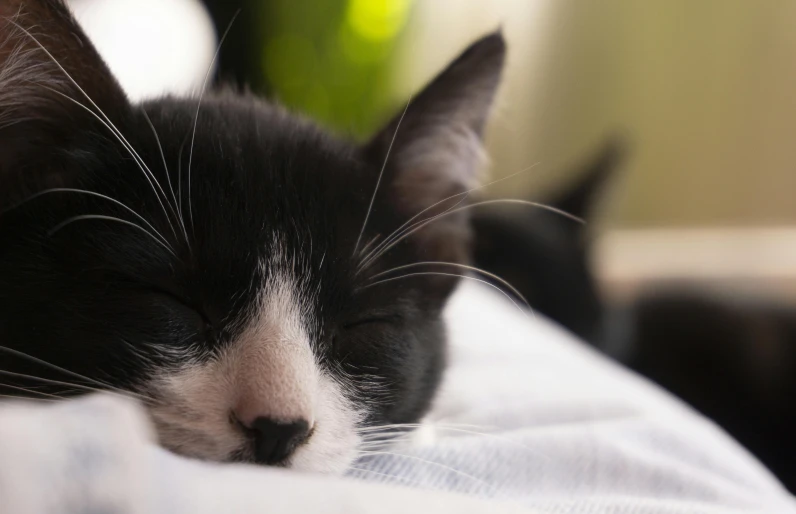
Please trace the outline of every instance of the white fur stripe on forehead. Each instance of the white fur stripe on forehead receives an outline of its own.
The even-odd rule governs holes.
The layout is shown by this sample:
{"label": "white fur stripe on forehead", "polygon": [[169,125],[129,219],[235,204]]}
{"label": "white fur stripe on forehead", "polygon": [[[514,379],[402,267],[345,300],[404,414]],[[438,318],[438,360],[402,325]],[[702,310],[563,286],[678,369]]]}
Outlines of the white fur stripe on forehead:
{"label": "white fur stripe on forehead", "polygon": [[257,308],[248,326],[233,345],[229,349],[225,358],[234,369],[234,381],[237,394],[234,410],[239,419],[245,424],[250,424],[256,417],[268,417],[278,421],[287,422],[303,419],[312,424],[314,420],[314,397],[318,386],[319,370],[311,345],[308,312],[295,279],[289,271],[284,269],[284,261],[278,264],[271,259],[266,282],[261,291]]}

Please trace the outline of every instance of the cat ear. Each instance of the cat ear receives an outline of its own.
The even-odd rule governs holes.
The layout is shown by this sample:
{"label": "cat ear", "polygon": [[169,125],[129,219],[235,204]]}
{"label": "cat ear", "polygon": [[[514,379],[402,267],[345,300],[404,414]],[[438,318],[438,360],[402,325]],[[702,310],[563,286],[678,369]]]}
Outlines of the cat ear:
{"label": "cat ear", "polygon": [[[600,199],[603,192],[617,169],[622,163],[625,157],[626,149],[626,143],[622,138],[615,136],[601,146],[598,151],[579,167],[575,183],[556,195],[549,204],[559,209],[582,219],[587,219]],[[583,228],[583,224],[571,224],[566,225],[578,228]]]}
{"label": "cat ear", "polygon": [[[397,206],[403,215],[410,217],[450,196],[472,188],[478,184],[478,173],[482,158],[482,136],[490,111],[505,60],[506,46],[502,34],[497,32],[480,39],[468,48],[421,92],[413,98],[403,114],[396,117],[377,133],[365,148],[368,159],[380,168],[390,147],[384,178],[384,194],[391,196],[391,205]],[[440,206],[443,210],[451,206],[443,202]],[[442,211],[437,209],[428,211],[429,215]],[[452,221],[453,217],[440,222]]]}
{"label": "cat ear", "polygon": [[[75,142],[85,140],[86,131],[104,129],[97,117],[114,119],[114,114],[128,105],[125,94],[65,5],[61,0],[0,0],[0,187],[5,192],[10,184],[20,180],[18,176],[24,167],[27,175],[37,175],[36,170],[52,167],[42,165],[43,160],[76,153]],[[25,182],[43,178],[27,176]]]}

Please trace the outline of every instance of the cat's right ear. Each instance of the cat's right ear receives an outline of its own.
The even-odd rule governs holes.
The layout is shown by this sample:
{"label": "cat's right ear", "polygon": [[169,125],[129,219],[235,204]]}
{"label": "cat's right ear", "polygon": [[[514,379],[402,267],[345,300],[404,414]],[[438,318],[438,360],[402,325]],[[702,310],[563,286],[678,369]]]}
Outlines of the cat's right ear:
{"label": "cat's right ear", "polygon": [[[378,205],[388,205],[406,219],[421,215],[428,219],[467,201],[465,192],[478,186],[480,166],[483,159],[482,138],[502,72],[506,54],[506,42],[499,30],[482,38],[468,48],[411,100],[403,113],[392,119],[364,146],[364,153],[376,170],[384,166],[383,184],[373,212],[377,214]],[[416,237],[422,238],[428,260],[460,261],[466,259],[466,244],[468,229],[466,212],[451,212],[425,227]]]}
{"label": "cat's right ear", "polygon": [[70,168],[80,168],[73,160],[84,154],[87,143],[99,135],[104,138],[113,137],[108,126],[120,117],[129,104],[123,91],[62,0],[0,0],[0,207],[30,191],[69,183],[69,178],[64,176]]}
{"label": "cat's right ear", "polygon": [[[627,149],[627,142],[622,136],[614,136],[605,143],[579,167],[574,183],[558,193],[552,200],[547,203],[567,213],[585,220],[589,218],[595,206],[600,200],[603,193],[618,169],[626,159]],[[585,225],[567,223],[566,226],[582,229]]]}

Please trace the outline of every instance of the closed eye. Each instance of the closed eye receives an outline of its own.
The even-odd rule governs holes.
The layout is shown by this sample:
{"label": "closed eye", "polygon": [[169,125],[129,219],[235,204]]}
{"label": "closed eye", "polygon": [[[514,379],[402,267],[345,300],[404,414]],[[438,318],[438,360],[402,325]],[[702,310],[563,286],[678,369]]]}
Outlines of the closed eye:
{"label": "closed eye", "polygon": [[347,330],[369,325],[386,324],[393,324],[399,320],[396,316],[373,316],[355,320],[348,323],[343,324],[343,328]]}
{"label": "closed eye", "polygon": [[189,302],[179,295],[167,289],[161,287],[153,286],[152,287],[153,292],[164,297],[197,315],[202,321],[205,327],[205,331],[212,331],[213,327],[213,324],[208,316],[200,309],[196,307],[190,302]]}
{"label": "closed eye", "polygon": [[155,295],[167,300],[173,305],[177,306],[197,316],[208,329],[213,330],[214,324],[203,309],[197,307],[197,305],[169,287],[150,280],[142,280],[126,273],[104,268],[92,268],[90,271],[98,274],[97,279],[102,280],[114,279],[119,281],[136,292]]}
{"label": "closed eye", "polygon": [[205,326],[205,330],[212,330],[213,325],[211,321],[207,315],[202,311],[194,307],[188,303],[182,300],[178,297],[172,296],[170,298],[180,304],[187,309],[195,313],[202,321]]}

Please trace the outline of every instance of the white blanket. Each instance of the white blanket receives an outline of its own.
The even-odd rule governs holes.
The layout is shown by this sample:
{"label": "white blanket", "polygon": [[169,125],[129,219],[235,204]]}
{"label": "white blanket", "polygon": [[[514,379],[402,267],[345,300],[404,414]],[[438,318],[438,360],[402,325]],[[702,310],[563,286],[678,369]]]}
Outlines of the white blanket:
{"label": "white blanket", "polygon": [[796,503],[758,462],[719,429],[655,387],[608,362],[546,321],[524,314],[485,287],[466,284],[456,293],[447,312],[452,340],[451,364],[443,390],[427,423],[411,439],[385,454],[372,455],[355,465],[351,478],[325,477],[244,466],[201,463],[175,456],[159,449],[142,409],[120,397],[103,396],[51,405],[10,404],[0,407],[0,510],[3,514],[64,512],[173,513],[261,512],[266,513],[449,512],[623,513],[627,514],[668,513],[796,513]]}

